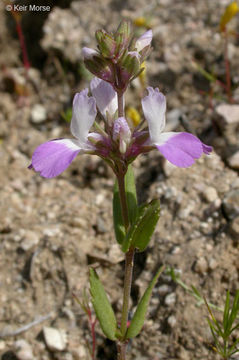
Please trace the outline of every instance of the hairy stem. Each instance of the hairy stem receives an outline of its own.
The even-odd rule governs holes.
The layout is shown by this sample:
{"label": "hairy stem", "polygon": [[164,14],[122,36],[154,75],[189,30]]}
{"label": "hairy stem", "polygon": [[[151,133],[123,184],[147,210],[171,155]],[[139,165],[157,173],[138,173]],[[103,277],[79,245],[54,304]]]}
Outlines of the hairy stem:
{"label": "hairy stem", "polygon": [[[126,360],[126,354],[127,342],[128,341],[124,340],[126,334],[127,328],[128,317],[130,296],[131,291],[132,279],[133,268],[134,258],[134,248],[130,248],[128,252],[125,255],[125,274],[124,283],[123,304],[121,320],[121,327],[122,341],[118,343],[118,360]],[[125,187],[125,173],[121,169],[117,176],[118,185],[119,189],[119,193],[121,208],[122,217],[124,222],[125,230],[127,231],[130,224],[128,210],[126,194]],[[124,101],[123,92],[119,91],[117,95],[118,99],[118,116],[120,117],[124,116]]]}
{"label": "hairy stem", "polygon": [[124,115],[124,97],[123,92],[119,91],[118,91],[117,95],[118,103],[118,115],[119,117],[123,117]]}
{"label": "hairy stem", "polygon": [[[125,254],[125,274],[124,283],[123,304],[121,320],[121,331],[122,337],[124,340],[125,334],[126,336],[128,318],[129,306],[130,295],[131,291],[132,279],[133,268],[134,262],[134,249],[132,248]],[[125,229],[127,230],[129,226],[129,220],[127,204],[125,189],[124,179],[124,175],[119,175],[117,179],[118,179],[119,192],[120,198],[122,215],[124,223]],[[120,344],[119,343],[118,350],[118,360],[126,360],[126,352],[127,342],[123,340]]]}

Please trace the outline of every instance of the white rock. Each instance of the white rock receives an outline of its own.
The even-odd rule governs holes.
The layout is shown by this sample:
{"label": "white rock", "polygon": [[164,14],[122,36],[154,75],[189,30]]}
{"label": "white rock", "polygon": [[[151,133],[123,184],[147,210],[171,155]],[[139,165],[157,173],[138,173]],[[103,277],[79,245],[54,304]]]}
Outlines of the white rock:
{"label": "white rock", "polygon": [[239,123],[239,105],[232,104],[220,104],[220,105],[216,107],[216,110],[217,114],[221,115],[223,118],[226,124],[226,125],[235,124]]}
{"label": "white rock", "polygon": [[165,305],[170,306],[175,304],[176,300],[176,293],[172,293],[168,294],[165,298]]}
{"label": "white rock", "polygon": [[208,264],[205,258],[204,257],[200,257],[196,262],[195,267],[195,271],[200,274],[202,274],[206,272],[207,272],[208,268]]}
{"label": "white rock", "polygon": [[203,192],[204,197],[207,202],[210,203],[216,201],[218,199],[218,195],[216,189],[212,187],[206,187]]}
{"label": "white rock", "polygon": [[66,348],[67,341],[65,332],[63,330],[59,330],[55,328],[49,327],[44,327],[43,330],[44,337],[46,344],[47,347],[52,351],[64,351]]}
{"label": "white rock", "polygon": [[26,251],[27,251],[38,244],[39,242],[39,236],[34,232],[30,230],[27,230],[25,233],[23,240],[20,245],[23,250]]}
{"label": "white rock", "polygon": [[31,121],[36,124],[39,124],[45,121],[46,121],[47,117],[47,113],[45,107],[43,105],[39,104],[35,104],[32,109],[31,114]]}
{"label": "white rock", "polygon": [[176,319],[174,315],[172,315],[168,317],[167,321],[171,328],[175,327],[176,323]]}
{"label": "white rock", "polygon": [[15,349],[16,347],[16,354],[18,359],[21,360],[34,360],[35,358],[33,355],[32,349],[29,343],[23,339],[18,339],[14,344]]}
{"label": "white rock", "polygon": [[239,151],[238,151],[232,155],[228,160],[228,162],[229,166],[233,168],[233,169],[237,169],[238,171],[239,167]]}

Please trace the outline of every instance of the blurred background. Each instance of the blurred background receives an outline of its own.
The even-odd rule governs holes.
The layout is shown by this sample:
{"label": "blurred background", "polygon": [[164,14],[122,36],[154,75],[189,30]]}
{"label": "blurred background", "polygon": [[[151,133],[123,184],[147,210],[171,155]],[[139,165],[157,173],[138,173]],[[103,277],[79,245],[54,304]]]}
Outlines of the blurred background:
{"label": "blurred background", "polygon": [[[137,254],[131,305],[133,310],[153,274],[162,263],[175,270],[189,287],[193,285],[215,305],[222,306],[228,288],[233,295],[238,286],[239,194],[239,78],[238,74],[239,54],[238,2],[226,0],[103,0],[1,1],[0,6],[0,354],[1,360],[60,360],[91,359],[88,349],[91,340],[87,317],[71,293],[81,298],[83,290],[87,285],[89,264],[95,267],[111,299],[115,310],[119,315],[122,304],[123,258],[114,239],[111,217],[112,190],[115,176],[101,159],[89,155],[78,156],[67,170],[56,179],[44,179],[28,169],[34,149],[43,142],[51,139],[71,136],[69,129],[73,94],[88,86],[92,76],[84,67],[81,51],[83,46],[96,48],[94,34],[97,29],[115,30],[122,18],[131,19],[138,37],[149,28],[153,30],[153,50],[146,63],[146,69],[141,77],[135,80],[127,92],[126,102],[127,116],[140,118],[142,114],[140,100],[145,94],[147,85],[158,87],[167,96],[167,131],[189,131],[214,148],[213,154],[198,161],[190,169],[179,169],[164,160],[156,151],[141,157],[134,162],[138,194],[140,202],[157,197],[161,199],[161,218],[147,252]],[[206,319],[207,312],[204,306],[197,306],[194,298],[173,280],[169,274],[164,272],[155,288],[143,332],[130,344],[129,359],[145,360],[174,359],[219,359],[211,349],[212,340]],[[113,359],[115,355],[114,343],[105,340],[97,324],[97,359]],[[232,3],[233,7],[226,14],[226,7]]]}

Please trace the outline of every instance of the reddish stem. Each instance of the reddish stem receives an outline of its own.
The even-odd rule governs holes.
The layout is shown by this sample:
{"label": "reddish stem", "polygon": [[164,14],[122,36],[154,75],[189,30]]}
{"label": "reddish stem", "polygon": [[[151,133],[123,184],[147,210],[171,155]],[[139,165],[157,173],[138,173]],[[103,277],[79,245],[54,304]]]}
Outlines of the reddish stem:
{"label": "reddish stem", "polygon": [[89,323],[90,324],[92,340],[92,350],[91,354],[92,360],[95,360],[96,341],[95,328],[96,322],[97,324],[97,320],[96,318],[93,322],[92,317],[91,311],[89,308],[87,311]]}
{"label": "reddish stem", "polygon": [[22,51],[23,63],[26,70],[28,71],[30,67],[30,63],[28,59],[27,48],[26,49],[25,39],[23,34],[21,25],[20,21],[16,15],[15,17],[13,13],[16,23],[16,28],[20,44],[21,49]]}

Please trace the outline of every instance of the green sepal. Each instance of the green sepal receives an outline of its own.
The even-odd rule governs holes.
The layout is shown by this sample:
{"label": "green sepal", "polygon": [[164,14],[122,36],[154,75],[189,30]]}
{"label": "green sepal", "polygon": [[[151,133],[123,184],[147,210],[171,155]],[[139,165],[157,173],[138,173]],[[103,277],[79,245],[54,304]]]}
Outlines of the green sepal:
{"label": "green sepal", "polygon": [[134,314],[129,327],[126,334],[126,339],[130,339],[136,337],[140,332],[143,326],[148,306],[153,289],[160,275],[164,269],[163,265],[156,274],[145,291],[143,296],[140,301]]}
{"label": "green sepal", "polygon": [[103,57],[110,58],[114,56],[116,48],[116,43],[112,36],[105,31],[103,30],[97,30],[95,34],[96,39],[98,43],[98,45],[100,52]]}
{"label": "green sepal", "polygon": [[136,218],[134,223],[133,223],[123,241],[122,246],[122,251],[127,252],[130,247],[135,247],[142,251],[146,248],[152,236],[158,221],[160,214],[160,203],[158,199],[154,199],[149,204],[143,205],[139,208],[138,214]]}
{"label": "green sepal", "polygon": [[[131,225],[135,221],[138,212],[137,203],[137,198],[135,182],[133,170],[131,165],[129,165],[127,172],[125,176],[125,188],[127,204],[128,208],[129,218]],[[113,202],[113,213],[114,227],[116,239],[119,244],[121,244],[125,238],[126,234],[122,215],[121,210],[119,191],[117,181],[116,182],[114,187]]]}
{"label": "green sepal", "polygon": [[102,330],[106,337],[113,341],[116,340],[117,323],[115,315],[104,289],[95,270],[92,267],[90,270],[90,291],[92,298],[92,302],[97,318],[99,321]]}

